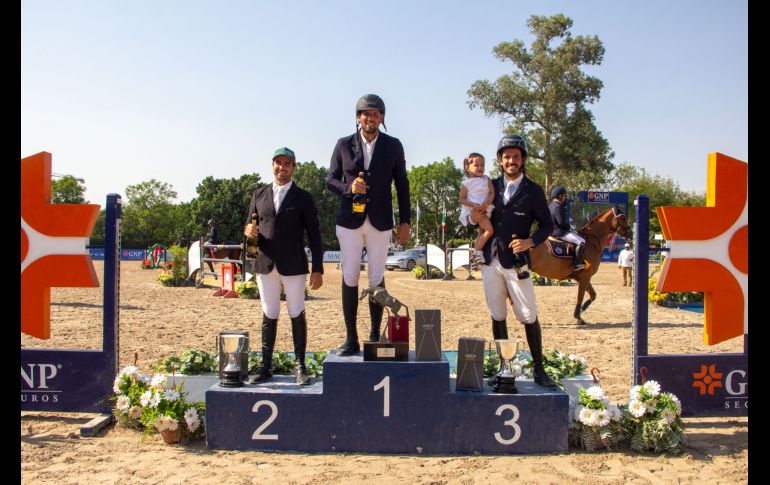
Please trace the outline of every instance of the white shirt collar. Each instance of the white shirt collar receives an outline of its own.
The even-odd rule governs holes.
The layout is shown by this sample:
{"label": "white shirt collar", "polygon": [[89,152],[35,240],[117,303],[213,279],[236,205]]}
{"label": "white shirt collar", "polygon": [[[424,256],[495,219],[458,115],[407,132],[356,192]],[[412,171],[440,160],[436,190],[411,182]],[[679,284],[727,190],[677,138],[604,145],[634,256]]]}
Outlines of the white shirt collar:
{"label": "white shirt collar", "polygon": [[292,185],[294,180],[290,180],[289,182],[283,185],[279,185],[274,181],[272,182],[273,190],[274,193],[278,191],[282,191],[284,192],[288,190]]}
{"label": "white shirt collar", "polygon": [[523,178],[524,174],[522,173],[517,178],[512,180],[507,178],[507,176],[504,176],[504,180],[506,181],[506,186],[513,184],[517,187],[518,187]]}

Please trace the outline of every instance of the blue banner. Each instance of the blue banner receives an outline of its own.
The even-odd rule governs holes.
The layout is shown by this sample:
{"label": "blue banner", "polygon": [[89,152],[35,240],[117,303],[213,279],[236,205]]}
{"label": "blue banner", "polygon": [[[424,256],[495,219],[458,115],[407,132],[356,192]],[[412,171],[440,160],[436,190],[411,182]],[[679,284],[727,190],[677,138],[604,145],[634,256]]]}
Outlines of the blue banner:
{"label": "blue banner", "polygon": [[[120,249],[120,259],[126,261],[140,261],[144,259],[144,249]],[[104,260],[105,252],[104,247],[88,247],[89,254],[92,260]]]}

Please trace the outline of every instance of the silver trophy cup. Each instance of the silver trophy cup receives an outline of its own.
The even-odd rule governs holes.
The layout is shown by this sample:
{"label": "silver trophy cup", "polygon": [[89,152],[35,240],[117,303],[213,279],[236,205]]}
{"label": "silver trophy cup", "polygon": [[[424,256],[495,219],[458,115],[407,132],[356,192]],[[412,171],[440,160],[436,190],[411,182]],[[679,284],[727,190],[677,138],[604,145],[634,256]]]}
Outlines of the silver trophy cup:
{"label": "silver trophy cup", "polygon": [[495,339],[496,348],[501,362],[501,370],[498,374],[496,383],[493,387],[494,392],[516,394],[518,391],[515,385],[515,376],[512,371],[511,363],[519,350],[519,342],[509,339]]}
{"label": "silver trophy cup", "polygon": [[219,347],[224,355],[226,355],[228,360],[226,365],[222,371],[222,376],[220,379],[220,385],[224,387],[240,387],[244,385],[240,360],[241,353],[248,347],[248,337],[241,334],[219,334]]}

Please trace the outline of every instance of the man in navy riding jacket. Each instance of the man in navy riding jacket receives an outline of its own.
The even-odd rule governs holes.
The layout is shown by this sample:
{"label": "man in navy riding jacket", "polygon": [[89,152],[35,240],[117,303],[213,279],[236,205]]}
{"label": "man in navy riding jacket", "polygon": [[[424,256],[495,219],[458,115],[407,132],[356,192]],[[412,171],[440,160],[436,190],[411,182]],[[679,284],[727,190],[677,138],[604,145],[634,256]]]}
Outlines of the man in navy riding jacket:
{"label": "man in navy riding jacket", "polygon": [[[492,317],[494,339],[507,339],[507,300],[510,296],[516,319],[524,325],[528,344],[533,360],[534,382],[551,390],[557,387],[544,370],[542,358],[542,336],[538,316],[533,282],[528,273],[518,273],[515,266],[516,255],[544,242],[553,230],[553,223],[543,188],[525,176],[525,163],[527,155],[527,143],[520,135],[502,137],[498,145],[497,155],[502,174],[494,181],[496,193],[495,207],[490,218],[495,232],[483,249],[485,264],[481,266],[481,270],[486,301]],[[530,230],[533,222],[539,223],[536,232],[530,236]]]}

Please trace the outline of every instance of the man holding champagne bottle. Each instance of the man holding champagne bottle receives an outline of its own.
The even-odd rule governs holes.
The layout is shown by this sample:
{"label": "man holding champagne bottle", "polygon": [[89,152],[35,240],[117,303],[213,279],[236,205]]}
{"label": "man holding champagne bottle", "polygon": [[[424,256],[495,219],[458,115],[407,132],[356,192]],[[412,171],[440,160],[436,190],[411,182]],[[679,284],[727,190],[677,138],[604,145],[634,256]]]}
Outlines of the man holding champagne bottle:
{"label": "man holding champagne bottle", "polygon": [[[383,100],[378,95],[368,94],[360,98],[356,105],[356,133],[338,140],[333,152],[326,176],[327,188],[339,196],[340,205],[336,221],[336,233],[341,247],[341,268],[343,273],[342,292],[342,305],[347,337],[336,353],[341,356],[350,356],[360,351],[356,323],[361,255],[365,246],[368,254],[368,286],[384,286],[385,265],[394,221],[392,205],[391,186],[395,182],[400,223],[397,230],[398,241],[401,245],[409,240],[410,208],[409,186],[403,147],[398,139],[380,132],[379,125],[384,124],[385,108]],[[369,340],[379,340],[383,307],[369,299],[371,325]]]}
{"label": "man holding champagne bottle", "polygon": [[323,249],[317,210],[311,195],[291,180],[297,166],[294,152],[285,146],[275,151],[272,163],[274,182],[256,190],[251,199],[244,234],[247,238],[247,253],[253,253],[253,245],[258,246],[254,263],[263,314],[261,330],[262,344],[262,365],[257,375],[251,378],[250,383],[266,382],[272,378],[272,356],[275,343],[280,305],[281,285],[285,291],[288,312],[291,322],[295,356],[295,379],[298,384],[305,385],[310,383],[305,363],[307,328],[304,305],[306,276],[308,272],[308,261],[303,242],[305,231],[309,238],[312,257],[312,272],[310,276],[310,290],[317,290],[323,283]]}

